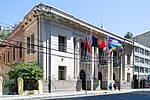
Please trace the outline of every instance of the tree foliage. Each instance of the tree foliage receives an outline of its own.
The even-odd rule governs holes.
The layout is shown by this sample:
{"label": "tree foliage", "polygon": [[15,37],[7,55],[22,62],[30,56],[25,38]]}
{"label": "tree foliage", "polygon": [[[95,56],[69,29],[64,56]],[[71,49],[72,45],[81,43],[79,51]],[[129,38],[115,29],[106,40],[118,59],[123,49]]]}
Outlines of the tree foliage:
{"label": "tree foliage", "polygon": [[1,41],[7,38],[11,33],[11,31],[7,30],[3,29],[5,30],[1,30],[0,33],[0,39]]}
{"label": "tree foliage", "polygon": [[128,39],[130,39],[134,36],[133,35],[131,32],[127,32],[125,36],[124,37]]}
{"label": "tree foliage", "polygon": [[43,79],[43,71],[42,70],[36,62],[32,62],[28,63],[27,64],[25,63],[20,63],[13,67],[8,73],[8,74],[10,77],[10,79],[17,79],[19,77],[23,78],[25,80],[39,80]]}

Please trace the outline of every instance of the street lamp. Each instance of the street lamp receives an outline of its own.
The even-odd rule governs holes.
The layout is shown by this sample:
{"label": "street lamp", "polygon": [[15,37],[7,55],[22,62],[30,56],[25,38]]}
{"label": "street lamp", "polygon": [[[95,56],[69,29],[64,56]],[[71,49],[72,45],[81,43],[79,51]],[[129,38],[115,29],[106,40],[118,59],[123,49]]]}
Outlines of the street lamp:
{"label": "street lamp", "polygon": [[[86,65],[86,90],[85,94],[87,94],[87,86],[88,84],[87,85],[88,77],[88,73],[87,68],[89,64],[90,66],[90,62],[87,60],[91,60],[90,59],[90,56],[85,57],[87,58],[85,63]],[[89,59],[88,59],[88,58],[89,58]]]}
{"label": "street lamp", "polygon": [[138,67],[138,91],[140,88],[140,67]]}

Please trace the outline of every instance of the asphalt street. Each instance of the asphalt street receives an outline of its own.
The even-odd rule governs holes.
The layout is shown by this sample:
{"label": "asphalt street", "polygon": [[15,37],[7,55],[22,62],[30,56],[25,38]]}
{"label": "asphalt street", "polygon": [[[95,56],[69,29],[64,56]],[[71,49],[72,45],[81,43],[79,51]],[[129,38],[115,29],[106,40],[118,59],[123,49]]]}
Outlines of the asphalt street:
{"label": "asphalt street", "polygon": [[143,91],[141,92],[134,92],[130,93],[116,94],[101,95],[86,96],[74,97],[73,95],[73,97],[55,98],[47,99],[49,98],[43,100],[150,100],[150,92]]}

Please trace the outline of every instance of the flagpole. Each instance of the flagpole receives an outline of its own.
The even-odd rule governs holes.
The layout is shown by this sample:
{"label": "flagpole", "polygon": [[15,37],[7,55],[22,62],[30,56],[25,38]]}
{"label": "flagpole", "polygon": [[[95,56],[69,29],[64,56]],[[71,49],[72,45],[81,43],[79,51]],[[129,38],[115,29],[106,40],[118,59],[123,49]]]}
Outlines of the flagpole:
{"label": "flagpole", "polygon": [[[89,53],[87,49],[86,55],[86,59],[87,58],[85,62],[86,64],[86,90],[85,94],[87,94],[87,90],[88,82],[87,83],[88,79],[88,73],[87,68],[89,64],[90,66],[90,61],[91,53],[91,49]],[[91,44],[92,40],[92,31],[91,29],[90,34],[89,41],[88,42],[90,46],[90,50],[91,48],[92,42]],[[89,62],[88,60],[89,57]]]}

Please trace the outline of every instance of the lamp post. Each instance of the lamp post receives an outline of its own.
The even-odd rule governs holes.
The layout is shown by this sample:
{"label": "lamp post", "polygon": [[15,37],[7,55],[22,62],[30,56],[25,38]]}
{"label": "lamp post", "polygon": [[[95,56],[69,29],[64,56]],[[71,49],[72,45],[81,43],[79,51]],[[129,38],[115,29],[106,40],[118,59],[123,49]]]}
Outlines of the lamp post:
{"label": "lamp post", "polygon": [[85,94],[87,94],[88,82],[88,69],[87,69],[89,65],[90,67],[91,61],[92,58],[89,57],[91,57],[90,54],[89,55],[87,52],[85,61],[86,69],[86,88],[85,86],[86,90]]}
{"label": "lamp post", "polygon": [[88,76],[87,78],[88,73],[87,72],[87,68],[88,62],[86,62],[86,90],[85,94],[87,94],[87,80]]}
{"label": "lamp post", "polygon": [[140,67],[138,67],[138,91],[140,88]]}

